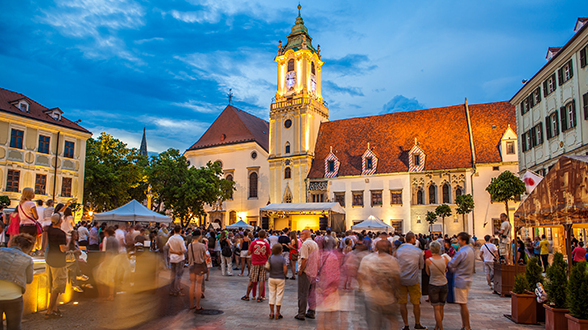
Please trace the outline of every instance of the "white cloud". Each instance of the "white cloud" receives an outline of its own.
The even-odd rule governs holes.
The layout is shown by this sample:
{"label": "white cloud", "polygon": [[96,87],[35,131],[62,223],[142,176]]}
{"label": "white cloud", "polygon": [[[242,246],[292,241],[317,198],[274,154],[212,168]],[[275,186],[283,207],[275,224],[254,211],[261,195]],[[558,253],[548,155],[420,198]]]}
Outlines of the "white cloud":
{"label": "white cloud", "polygon": [[283,6],[278,1],[264,0],[259,1],[223,0],[189,0],[188,2],[199,8],[199,10],[189,11],[185,11],[171,10],[163,15],[169,14],[177,20],[187,23],[218,23],[224,15],[228,17],[227,24],[232,22],[231,17],[240,14],[244,14],[253,18],[262,20],[266,22],[274,22],[283,19],[277,13],[283,10]]}
{"label": "white cloud", "polygon": [[155,37],[151,38],[138,40],[135,40],[134,43],[139,44],[141,44],[154,41],[163,41],[166,39],[159,37]]}
{"label": "white cloud", "polygon": [[187,108],[199,113],[216,113],[219,111],[218,106],[212,104],[200,102],[194,100],[190,100],[187,102],[175,102],[171,104],[180,107]]}

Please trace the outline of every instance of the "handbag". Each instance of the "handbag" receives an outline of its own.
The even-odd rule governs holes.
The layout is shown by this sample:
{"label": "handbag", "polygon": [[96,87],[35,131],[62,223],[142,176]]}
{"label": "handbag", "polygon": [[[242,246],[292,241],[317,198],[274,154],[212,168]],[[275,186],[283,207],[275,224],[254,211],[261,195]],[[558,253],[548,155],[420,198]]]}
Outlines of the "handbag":
{"label": "handbag", "polygon": [[266,262],[265,265],[265,269],[266,271],[270,271],[271,269],[271,265],[270,263],[271,255]]}
{"label": "handbag", "polygon": [[76,258],[74,252],[76,251],[66,251],[65,261],[69,263],[74,262],[75,262]]}
{"label": "handbag", "polygon": [[[43,232],[43,229],[41,225],[38,221],[33,218],[29,217],[24,211],[22,208],[21,204],[18,205],[18,206],[22,212],[26,217],[34,222],[36,227],[36,234],[37,236],[41,236]],[[19,215],[19,219],[20,221],[20,217]]]}

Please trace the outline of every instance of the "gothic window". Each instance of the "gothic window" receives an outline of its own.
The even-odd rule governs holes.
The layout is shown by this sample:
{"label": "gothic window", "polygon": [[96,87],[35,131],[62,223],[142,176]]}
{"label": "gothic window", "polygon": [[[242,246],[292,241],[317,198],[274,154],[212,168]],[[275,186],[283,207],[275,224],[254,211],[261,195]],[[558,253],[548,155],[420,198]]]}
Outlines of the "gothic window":
{"label": "gothic window", "polygon": [[461,187],[457,187],[455,191],[455,196],[458,197],[456,196],[461,196],[463,193]]}
{"label": "gothic window", "polygon": [[424,198],[422,189],[419,188],[417,191],[416,196],[416,204],[419,205],[423,205],[424,203]]}
{"label": "gothic window", "polygon": [[429,204],[437,204],[436,188],[432,183],[429,187]]}
{"label": "gothic window", "polygon": [[286,167],[284,171],[284,179],[291,179],[291,169],[290,167]]}
{"label": "gothic window", "polygon": [[291,150],[290,147],[290,143],[288,142],[286,142],[285,147],[285,153],[288,154],[289,154]]}
{"label": "gothic window", "polygon": [[288,68],[287,72],[295,71],[294,70],[295,63],[294,59],[290,59],[288,62]]}
{"label": "gothic window", "polygon": [[311,64],[311,72],[314,76],[316,74],[315,69],[315,65],[313,61]]}
{"label": "gothic window", "polygon": [[258,175],[256,172],[252,172],[249,177],[249,198],[257,198],[258,196]]}
{"label": "gothic window", "polygon": [[450,189],[449,184],[445,183],[442,188],[443,199],[443,203],[448,204],[450,203],[450,198],[449,193]]}

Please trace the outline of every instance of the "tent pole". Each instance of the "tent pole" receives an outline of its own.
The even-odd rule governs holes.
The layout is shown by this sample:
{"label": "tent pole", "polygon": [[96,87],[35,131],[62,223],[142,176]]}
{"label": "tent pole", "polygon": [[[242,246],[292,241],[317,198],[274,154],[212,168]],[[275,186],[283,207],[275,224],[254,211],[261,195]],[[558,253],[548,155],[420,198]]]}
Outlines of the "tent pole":
{"label": "tent pole", "polygon": [[571,274],[572,264],[572,259],[571,242],[572,224],[566,224],[564,225],[565,233],[565,242],[566,252],[568,259],[568,274]]}

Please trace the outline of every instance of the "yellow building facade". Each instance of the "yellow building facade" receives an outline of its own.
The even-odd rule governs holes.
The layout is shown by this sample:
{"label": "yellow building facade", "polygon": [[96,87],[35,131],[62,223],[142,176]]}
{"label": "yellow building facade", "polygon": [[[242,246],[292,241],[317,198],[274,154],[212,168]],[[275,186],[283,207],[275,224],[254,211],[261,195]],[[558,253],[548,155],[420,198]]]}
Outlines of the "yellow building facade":
{"label": "yellow building facade", "polygon": [[8,196],[11,200],[11,207],[16,207],[20,198],[22,190],[28,186],[35,190],[35,199],[54,199],[56,203],[65,202],[73,198],[82,203],[83,197],[84,175],[86,148],[86,140],[91,137],[91,133],[79,125],[62,116],[63,112],[58,108],[49,109],[21,94],[0,88],[0,187],[2,194]]}

